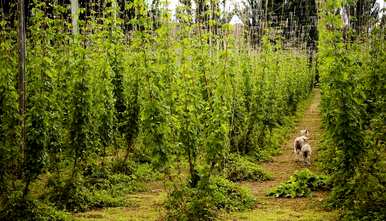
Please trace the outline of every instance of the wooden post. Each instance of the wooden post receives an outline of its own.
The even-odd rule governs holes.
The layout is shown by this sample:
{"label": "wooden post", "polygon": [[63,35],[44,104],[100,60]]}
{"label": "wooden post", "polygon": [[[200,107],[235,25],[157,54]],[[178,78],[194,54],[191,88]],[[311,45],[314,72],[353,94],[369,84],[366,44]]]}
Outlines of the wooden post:
{"label": "wooden post", "polygon": [[79,6],[78,4],[78,0],[71,0],[71,6],[72,22],[73,33],[75,36],[78,32],[78,10]]}
{"label": "wooden post", "polygon": [[269,27],[268,26],[268,0],[265,0],[265,19],[266,27],[265,28]]}
{"label": "wooden post", "polygon": [[[19,60],[18,65],[18,84],[19,106],[20,122],[19,122],[21,129],[20,152],[21,150],[22,156],[21,163],[23,162],[25,158],[26,144],[26,125],[25,121],[26,103],[26,93],[25,86],[26,88],[25,71],[26,49],[26,38],[25,15],[25,4],[24,0],[19,0],[18,3],[19,16],[18,33],[18,55]],[[22,170],[21,164],[20,165],[20,175]]]}

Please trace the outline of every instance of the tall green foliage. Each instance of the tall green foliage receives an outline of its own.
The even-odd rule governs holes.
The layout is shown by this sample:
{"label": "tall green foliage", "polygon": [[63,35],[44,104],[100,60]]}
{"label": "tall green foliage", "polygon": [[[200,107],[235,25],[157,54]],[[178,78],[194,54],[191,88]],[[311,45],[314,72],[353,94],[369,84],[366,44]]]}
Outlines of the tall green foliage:
{"label": "tall green foliage", "polygon": [[[84,209],[93,204],[87,194],[99,190],[97,185],[111,185],[106,181],[112,173],[127,173],[116,175],[131,181],[131,175],[140,162],[151,163],[152,169],[164,172],[165,180],[173,182],[173,193],[168,194],[171,202],[175,194],[185,194],[195,200],[191,206],[205,213],[216,214],[217,210],[246,202],[245,207],[251,207],[254,201],[249,195],[221,176],[229,175],[232,154],[252,155],[251,159],[262,159],[262,154],[268,152],[278,145],[274,132],[288,124],[288,118],[284,116],[293,114],[299,101],[308,95],[313,76],[308,66],[305,52],[300,50],[282,50],[280,40],[273,46],[267,36],[260,50],[251,49],[248,44],[238,44],[229,25],[220,26],[219,1],[198,1],[201,5],[199,18],[194,25],[192,15],[188,13],[176,15],[181,21],[176,23],[166,11],[155,12],[150,15],[145,1],[118,1],[110,0],[96,5],[81,3],[80,14],[78,22],[79,33],[72,33],[67,6],[56,1],[50,5],[45,1],[34,1],[28,22],[27,55],[28,92],[27,121],[27,147],[24,154],[17,148],[18,134],[17,122],[18,118],[14,73],[17,66],[15,42],[15,33],[7,29],[0,29],[1,45],[0,107],[0,145],[1,184],[9,182],[22,183],[28,193],[29,184],[46,182],[37,178],[43,174],[49,177],[47,184],[49,195],[46,199],[51,200],[58,208],[70,210]],[[244,162],[253,171],[239,178],[235,171],[231,176],[236,180],[265,175],[262,171]],[[24,180],[12,175],[14,165],[18,163],[13,158],[22,159]],[[193,194],[210,196],[202,201]],[[220,189],[219,194],[207,195],[215,189]],[[185,12],[192,12],[187,0],[186,4]],[[235,193],[237,203],[227,196]],[[0,27],[10,27],[3,19]],[[111,172],[109,159],[114,159]],[[207,205],[205,200],[217,200]],[[117,161],[120,168],[114,168]],[[29,194],[32,200],[37,196]]]}
{"label": "tall green foliage", "polygon": [[341,30],[342,26],[340,18],[333,13],[334,9],[341,6],[344,2],[327,1],[322,12],[320,46],[322,93],[323,122],[327,130],[324,154],[324,164],[325,168],[332,176],[333,188],[330,199],[333,206],[343,208],[344,212],[343,217],[348,220],[384,220],[386,216],[383,206],[386,198],[385,191],[385,165],[386,161],[384,153],[385,149],[384,140],[385,126],[379,123],[384,120],[385,107],[384,88],[385,82],[384,73],[385,59],[384,36],[382,27],[374,29],[368,41],[361,42],[352,37],[353,42],[344,42]]}
{"label": "tall green foliage", "polygon": [[1,67],[0,74],[0,169],[0,195],[8,193],[9,188],[11,184],[10,182],[15,179],[14,175],[18,175],[17,166],[21,162],[17,159],[21,156],[18,150],[18,112],[18,107],[15,78],[14,72],[15,74],[17,71],[17,58],[15,44],[16,46],[16,32],[7,28],[7,22],[3,20],[0,23],[1,30],[0,33],[1,44],[0,42],[0,63]]}
{"label": "tall green foliage", "polygon": [[71,124],[69,128],[70,140],[70,146],[71,154],[73,158],[74,162],[73,171],[74,176],[78,170],[78,163],[84,159],[88,155],[87,153],[92,147],[92,141],[91,110],[91,94],[89,74],[87,70],[88,66],[86,62],[86,54],[85,50],[82,46],[78,44],[73,46],[76,48],[74,55],[75,60],[73,68],[77,71],[72,75],[75,79],[72,91],[72,97]]}
{"label": "tall green foliage", "polygon": [[61,125],[58,121],[59,110],[55,100],[56,81],[57,73],[55,66],[55,55],[56,51],[53,45],[55,34],[54,20],[45,16],[44,11],[47,6],[44,2],[37,4],[33,10],[34,16],[30,21],[31,25],[29,39],[30,47],[28,48],[31,55],[27,61],[28,88],[27,105],[27,143],[25,153],[24,172],[25,170],[26,190],[32,180],[37,178],[47,161],[47,152],[51,150],[59,148],[61,141],[60,129]]}
{"label": "tall green foliage", "polygon": [[112,74],[113,72],[109,62],[109,52],[108,54],[109,43],[103,40],[105,37],[109,36],[108,30],[103,29],[103,26],[98,28],[100,31],[93,36],[93,40],[95,43],[95,48],[93,48],[92,59],[95,62],[93,67],[95,68],[96,78],[95,82],[93,84],[95,93],[99,95],[95,99],[98,118],[98,131],[101,149],[97,152],[101,152],[102,157],[105,157],[107,154],[107,149],[113,145],[114,137],[114,116],[115,112],[114,105],[113,89],[112,80]]}
{"label": "tall green foliage", "polygon": [[[135,139],[137,137],[139,129],[138,123],[139,119],[139,108],[140,106],[138,102],[139,90],[139,84],[138,73],[130,73],[133,64],[129,62],[125,63],[125,58],[128,58],[127,53],[124,48],[124,34],[118,25],[122,23],[122,20],[117,17],[119,12],[117,7],[115,1],[111,1],[112,7],[107,10],[107,16],[112,17],[104,19],[106,27],[110,27],[110,34],[109,38],[110,44],[108,47],[108,57],[113,73],[112,77],[113,91],[113,96],[115,100],[115,116],[114,118],[115,132],[118,132],[117,136],[123,138],[126,151],[123,161],[127,161],[130,152],[132,152]],[[141,23],[143,18],[141,13],[139,16],[132,15],[133,17],[131,21],[137,28]],[[143,5],[139,2],[132,2],[129,7],[133,10],[139,10]],[[114,143],[118,147],[120,143]]]}

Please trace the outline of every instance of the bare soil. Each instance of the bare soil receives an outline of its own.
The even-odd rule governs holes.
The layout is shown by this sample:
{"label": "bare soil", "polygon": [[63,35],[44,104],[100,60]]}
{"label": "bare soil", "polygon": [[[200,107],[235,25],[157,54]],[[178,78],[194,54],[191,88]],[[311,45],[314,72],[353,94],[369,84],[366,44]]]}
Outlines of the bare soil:
{"label": "bare soil", "polygon": [[300,130],[304,129],[308,129],[310,132],[309,142],[312,148],[312,161],[311,166],[308,168],[313,171],[317,171],[317,169],[314,162],[317,157],[318,150],[321,133],[321,124],[320,120],[319,111],[320,95],[319,90],[313,90],[313,97],[311,105],[307,108],[302,119],[300,119],[293,131],[289,139],[287,139],[285,143],[281,145],[282,150],[280,155],[274,156],[272,162],[263,163],[262,166],[266,171],[271,173],[274,177],[274,179],[270,181],[266,181],[261,183],[251,183],[251,187],[254,194],[258,196],[263,196],[270,189],[287,180],[292,175],[297,171],[306,167],[303,164],[303,163],[295,161],[295,156],[293,152],[293,142],[296,137],[300,136]]}
{"label": "bare soil", "polygon": [[[313,172],[318,173],[318,169],[315,162],[318,156],[318,150],[322,132],[319,108],[320,100],[320,93],[319,89],[315,89],[312,93],[312,99],[311,103],[305,111],[303,117],[299,119],[289,138],[281,145],[281,154],[273,157],[272,161],[261,164],[262,167],[273,176],[273,180],[261,182],[243,182],[242,185],[251,189],[252,193],[256,196],[258,203],[252,212],[232,214],[225,219],[234,220],[335,220],[336,214],[334,211],[328,211],[323,208],[323,202],[327,197],[327,192],[314,192],[311,197],[289,199],[291,198],[277,198],[266,196],[267,192],[276,187],[281,183],[286,181],[295,173],[299,170],[306,168],[303,163],[295,161],[295,156],[293,152],[293,142],[296,137],[300,136],[300,130],[307,128],[310,132],[309,142],[312,148],[311,164],[308,168]],[[274,213],[286,213],[282,217]],[[309,213],[310,216],[305,217],[302,213]],[[242,215],[250,214],[246,217]],[[267,212],[272,214],[266,215]]]}

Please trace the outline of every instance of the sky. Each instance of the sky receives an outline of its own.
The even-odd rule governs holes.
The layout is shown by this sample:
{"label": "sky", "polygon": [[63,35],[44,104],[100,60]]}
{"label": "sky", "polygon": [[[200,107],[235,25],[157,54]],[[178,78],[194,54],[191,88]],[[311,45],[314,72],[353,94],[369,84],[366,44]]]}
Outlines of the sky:
{"label": "sky", "polygon": [[[227,11],[230,11],[235,7],[233,6],[238,4],[241,5],[242,2],[246,0],[226,0],[226,7],[225,7]],[[176,7],[179,1],[180,0],[164,0],[167,1],[169,5],[169,9],[174,10]],[[386,5],[385,0],[376,0],[376,1],[380,6],[380,8],[386,8]],[[194,1],[192,1],[193,3],[194,5]]]}
{"label": "sky", "polygon": [[[233,9],[233,5],[235,4],[239,4],[243,1],[245,0],[226,0],[226,7],[225,7],[227,11],[231,11]],[[168,1],[169,5],[169,9],[173,10],[175,9],[177,4],[178,4],[179,0],[166,0],[164,1]],[[191,2],[194,4],[194,1]]]}
{"label": "sky", "polygon": [[[241,3],[246,0],[226,0],[226,3],[225,10],[229,12],[233,10],[234,6],[235,5],[240,4],[238,5],[242,5]],[[172,11],[172,14],[174,14],[174,11],[179,1],[180,0],[165,0],[163,1],[167,1],[167,2],[169,6],[168,8]],[[386,9],[386,5],[385,0],[376,0],[376,4],[379,4],[380,8],[382,8]],[[384,15],[386,15],[386,11],[382,12],[380,12],[378,16],[380,18]],[[194,4],[194,1],[191,2]],[[194,8],[194,5],[193,6]]]}
{"label": "sky", "polygon": [[[384,0],[377,0],[376,3],[376,4],[378,3],[381,9],[382,8],[385,10],[386,8],[386,4]],[[386,11],[383,11],[384,12],[379,12],[378,17],[378,18],[382,18],[382,16],[386,14]]]}

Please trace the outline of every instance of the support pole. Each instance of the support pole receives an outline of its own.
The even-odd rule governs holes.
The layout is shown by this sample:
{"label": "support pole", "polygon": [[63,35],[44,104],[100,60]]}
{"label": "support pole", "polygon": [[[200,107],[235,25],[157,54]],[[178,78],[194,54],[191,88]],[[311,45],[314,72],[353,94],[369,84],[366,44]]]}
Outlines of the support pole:
{"label": "support pole", "polygon": [[20,174],[22,174],[22,164],[25,160],[26,148],[26,125],[25,121],[26,103],[26,88],[25,71],[26,49],[26,38],[25,15],[25,0],[19,0],[18,3],[19,16],[18,33],[18,85],[19,105],[20,123],[21,131],[20,150],[22,154],[22,158],[19,165],[20,167]]}

